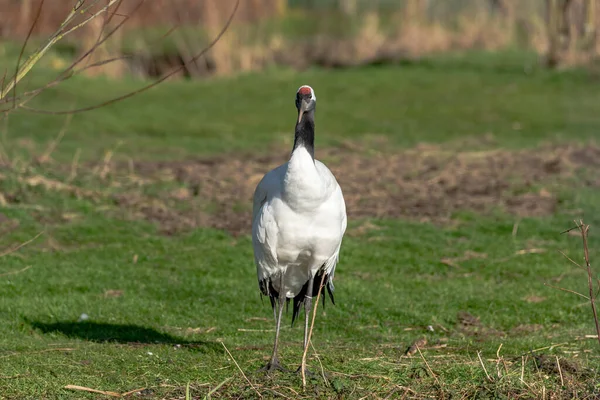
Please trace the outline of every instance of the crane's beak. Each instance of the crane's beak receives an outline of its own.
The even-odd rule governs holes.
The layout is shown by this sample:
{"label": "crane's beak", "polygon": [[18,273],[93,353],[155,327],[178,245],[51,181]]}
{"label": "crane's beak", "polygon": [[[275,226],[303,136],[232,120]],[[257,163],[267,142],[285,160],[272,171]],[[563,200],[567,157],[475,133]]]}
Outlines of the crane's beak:
{"label": "crane's beak", "polygon": [[298,123],[300,123],[302,119],[303,114],[305,113],[309,106],[309,103],[305,100],[303,99],[300,106],[298,116]]}

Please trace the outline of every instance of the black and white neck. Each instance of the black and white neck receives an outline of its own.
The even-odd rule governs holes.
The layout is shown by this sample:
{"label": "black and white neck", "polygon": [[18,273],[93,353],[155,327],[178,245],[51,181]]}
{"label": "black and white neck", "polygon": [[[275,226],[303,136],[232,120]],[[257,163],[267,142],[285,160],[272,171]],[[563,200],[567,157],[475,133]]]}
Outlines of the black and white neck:
{"label": "black and white neck", "polygon": [[303,148],[309,153],[314,161],[314,145],[315,125],[314,116],[315,110],[313,109],[303,113],[302,117],[297,123],[295,129],[295,137],[293,149],[292,154],[299,148]]}

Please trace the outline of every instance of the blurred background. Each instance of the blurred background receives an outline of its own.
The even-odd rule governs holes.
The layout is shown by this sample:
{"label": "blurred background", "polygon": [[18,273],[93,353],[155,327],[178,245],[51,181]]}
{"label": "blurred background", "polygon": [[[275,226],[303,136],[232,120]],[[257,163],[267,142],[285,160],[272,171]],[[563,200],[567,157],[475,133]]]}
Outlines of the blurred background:
{"label": "blurred background", "polygon": [[[180,75],[191,77],[261,70],[276,65],[303,69],[312,65],[338,67],[409,60],[436,53],[460,50],[516,48],[535,52],[547,66],[592,64],[598,52],[597,33],[598,8],[595,0],[264,0],[242,0],[234,19],[233,27],[215,48],[196,62],[189,62],[214,36],[222,27],[235,5],[235,0],[192,0],[152,1],[124,0],[107,29],[126,17],[130,20],[93,57],[128,56],[126,61],[110,64],[90,72],[118,76],[128,73],[144,77],[156,77],[175,66],[186,65]],[[7,39],[24,39],[34,21],[41,0],[0,0],[0,37]],[[58,53],[66,57],[86,51],[102,31],[103,19],[98,18],[59,44]],[[55,31],[72,6],[71,1],[45,1],[32,36],[49,35]],[[164,38],[165,33],[176,26],[176,30]]]}
{"label": "blurred background", "polygon": [[[251,242],[252,197],[257,184],[268,171],[289,160],[297,117],[294,102],[299,85],[311,84],[319,98],[315,156],[330,168],[343,189],[349,221],[336,274],[336,307],[320,308],[315,327],[314,371],[325,371],[332,383],[315,385],[319,398],[491,398],[524,399],[600,398],[598,332],[588,296],[598,291],[596,276],[570,262],[584,263],[581,232],[571,228],[582,220],[591,226],[589,254],[593,266],[600,260],[600,143],[599,0],[240,0],[231,25],[215,45],[205,51],[224,29],[238,1],[221,0],[0,0],[0,321],[0,398],[83,398],[66,385],[78,385],[128,396],[137,391],[147,399],[256,398],[254,389],[299,399],[299,380],[292,374],[269,381],[249,372],[263,366],[272,348],[273,323],[268,301],[260,302]],[[290,327],[285,320],[283,360],[293,371],[301,358],[301,326]],[[109,12],[89,19],[109,4]]]}

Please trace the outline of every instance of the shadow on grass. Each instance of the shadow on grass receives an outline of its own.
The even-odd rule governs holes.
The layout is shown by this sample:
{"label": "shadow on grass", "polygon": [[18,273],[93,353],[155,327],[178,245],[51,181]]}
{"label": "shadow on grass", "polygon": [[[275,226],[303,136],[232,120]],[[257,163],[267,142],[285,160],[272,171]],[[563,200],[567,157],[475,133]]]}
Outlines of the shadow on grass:
{"label": "shadow on grass", "polygon": [[108,342],[113,343],[136,344],[179,344],[185,347],[203,351],[221,349],[221,346],[214,342],[202,341],[191,341],[160,332],[154,329],[137,325],[101,323],[87,321],[83,322],[75,322],[71,321],[65,322],[46,323],[37,321],[27,321],[32,327],[44,333],[59,333],[72,338],[77,338],[100,343]]}

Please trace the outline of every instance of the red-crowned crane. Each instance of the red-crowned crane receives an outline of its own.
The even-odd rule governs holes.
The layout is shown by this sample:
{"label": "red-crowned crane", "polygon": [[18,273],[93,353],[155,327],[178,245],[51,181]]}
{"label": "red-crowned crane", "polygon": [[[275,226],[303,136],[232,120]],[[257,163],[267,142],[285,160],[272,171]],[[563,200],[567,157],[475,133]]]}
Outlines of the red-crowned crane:
{"label": "red-crowned crane", "polygon": [[304,85],[299,88],[296,94],[296,107],[298,111],[293,149],[289,161],[267,173],[258,184],[253,199],[252,239],[260,292],[270,298],[276,320],[276,331],[272,356],[264,370],[284,370],[278,359],[279,334],[284,305],[289,299],[293,299],[292,325],[303,304],[305,313],[304,340],[304,350],[308,346],[309,320],[312,298],[318,294],[322,280],[333,303],[333,283],[334,273],[347,223],[345,201],[340,187],[334,176],[324,164],[314,158],[314,146],[316,97],[312,87]]}

